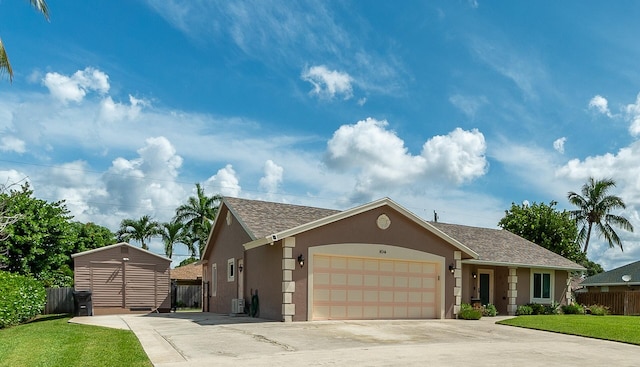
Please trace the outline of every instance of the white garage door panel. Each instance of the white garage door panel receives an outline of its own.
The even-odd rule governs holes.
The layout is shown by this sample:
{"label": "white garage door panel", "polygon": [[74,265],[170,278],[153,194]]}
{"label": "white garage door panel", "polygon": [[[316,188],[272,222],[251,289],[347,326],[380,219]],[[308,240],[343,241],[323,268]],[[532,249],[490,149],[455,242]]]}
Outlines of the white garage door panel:
{"label": "white garage door panel", "polygon": [[312,316],[313,320],[337,319],[361,319],[436,318],[436,296],[437,264],[433,263],[402,260],[386,260],[315,254],[313,258],[313,307]]}

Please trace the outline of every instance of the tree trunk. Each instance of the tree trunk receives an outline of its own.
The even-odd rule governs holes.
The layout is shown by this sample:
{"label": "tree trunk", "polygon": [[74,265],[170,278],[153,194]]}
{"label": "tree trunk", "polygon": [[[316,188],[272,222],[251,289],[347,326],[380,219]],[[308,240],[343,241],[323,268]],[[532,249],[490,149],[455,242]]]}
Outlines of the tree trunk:
{"label": "tree trunk", "polygon": [[593,223],[591,222],[589,222],[587,235],[583,251],[586,255],[590,239],[591,231],[592,231],[592,227]]}

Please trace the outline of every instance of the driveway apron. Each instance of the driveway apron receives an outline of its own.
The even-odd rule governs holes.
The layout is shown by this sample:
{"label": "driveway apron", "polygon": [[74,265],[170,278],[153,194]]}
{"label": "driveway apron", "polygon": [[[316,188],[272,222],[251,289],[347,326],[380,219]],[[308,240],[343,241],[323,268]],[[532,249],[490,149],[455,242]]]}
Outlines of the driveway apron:
{"label": "driveway apron", "polygon": [[233,317],[208,313],[175,313],[173,314],[128,315],[120,316],[137,336],[154,365],[160,367],[249,365],[254,366],[269,366],[285,364],[296,366],[548,366],[572,365],[589,366],[637,366],[640,359],[640,347],[626,344],[505,326],[494,324],[500,318],[486,318],[476,321],[453,320],[335,321],[284,323],[243,317]]}

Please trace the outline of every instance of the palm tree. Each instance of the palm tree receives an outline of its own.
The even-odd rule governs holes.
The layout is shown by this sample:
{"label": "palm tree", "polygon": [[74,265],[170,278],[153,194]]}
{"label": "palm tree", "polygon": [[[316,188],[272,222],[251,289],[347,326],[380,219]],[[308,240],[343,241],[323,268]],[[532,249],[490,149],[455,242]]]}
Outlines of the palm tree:
{"label": "palm tree", "polygon": [[[6,72],[8,75],[11,83],[13,79],[13,71],[9,60],[3,43],[0,37],[0,75]],[[48,7],[45,0],[30,0],[31,5],[37,10],[44,15],[45,19],[49,22],[49,12]]]}
{"label": "palm tree", "polygon": [[617,234],[612,227],[612,225],[616,226],[628,231],[633,232],[633,227],[627,219],[618,215],[610,214],[610,211],[617,209],[623,209],[627,207],[620,197],[613,195],[606,195],[610,188],[615,187],[615,182],[611,179],[606,179],[596,180],[592,177],[582,186],[581,195],[574,192],[568,192],[568,201],[579,208],[571,212],[571,214],[578,224],[582,226],[578,235],[578,242],[585,241],[583,251],[586,255],[591,235],[591,231],[595,227],[596,231],[605,237],[611,248],[617,245],[623,250],[622,242]]}
{"label": "palm tree", "polygon": [[215,218],[218,210],[219,204],[222,198],[220,195],[206,196],[203,189],[198,182],[196,185],[196,196],[189,197],[187,203],[180,206],[176,209],[176,214],[173,220],[181,222],[192,231],[195,236],[194,240],[199,243],[199,247],[203,249],[206,243],[211,224]]}
{"label": "palm tree", "polygon": [[118,241],[124,241],[135,240],[141,242],[143,249],[148,250],[148,246],[145,241],[150,239],[152,237],[160,234],[160,231],[158,222],[152,220],[150,216],[144,214],[139,220],[127,219],[122,220],[119,231],[117,233]]}
{"label": "palm tree", "polygon": [[173,250],[174,245],[178,243],[185,243],[187,239],[183,231],[184,225],[180,222],[174,221],[169,222],[160,224],[160,235],[162,239],[165,246],[165,253],[168,258],[172,258]]}

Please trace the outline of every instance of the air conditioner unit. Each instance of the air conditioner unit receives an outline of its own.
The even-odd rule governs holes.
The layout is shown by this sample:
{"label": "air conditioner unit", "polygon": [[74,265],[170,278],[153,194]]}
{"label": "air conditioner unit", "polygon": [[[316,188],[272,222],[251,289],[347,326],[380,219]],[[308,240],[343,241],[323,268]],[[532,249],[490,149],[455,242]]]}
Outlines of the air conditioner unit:
{"label": "air conditioner unit", "polygon": [[232,299],[232,303],[231,312],[235,314],[239,314],[244,313],[244,306],[245,308],[244,302],[245,300],[241,298],[239,299]]}

